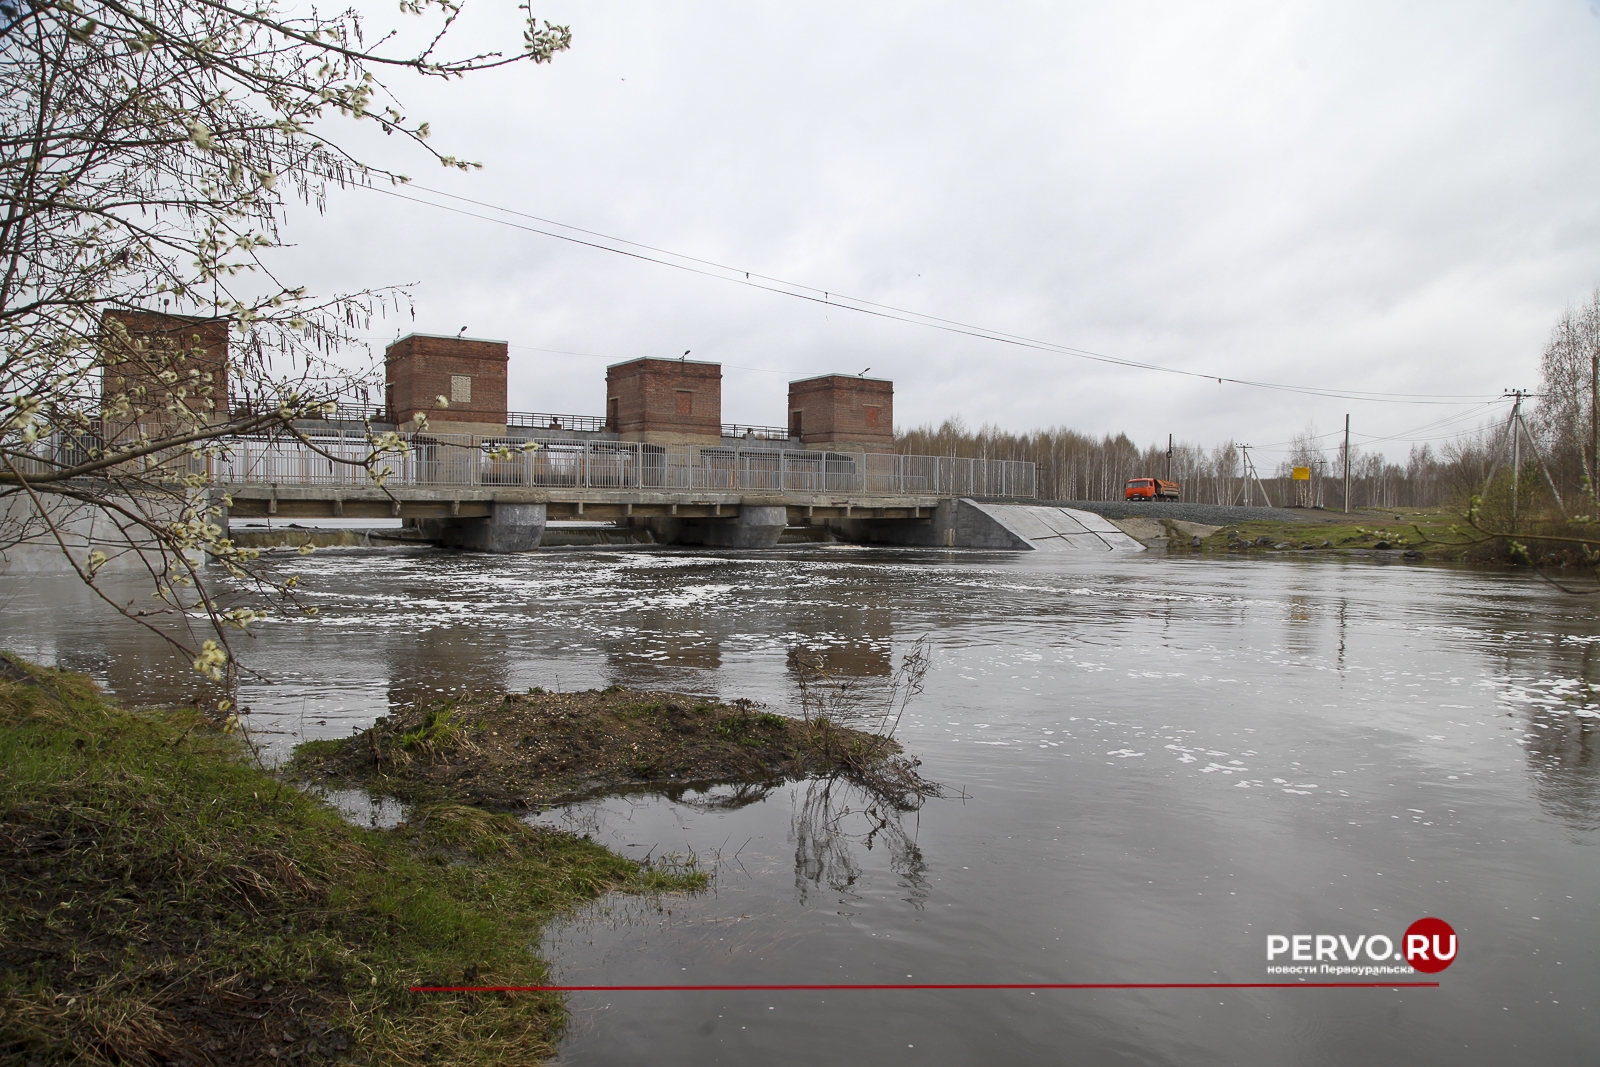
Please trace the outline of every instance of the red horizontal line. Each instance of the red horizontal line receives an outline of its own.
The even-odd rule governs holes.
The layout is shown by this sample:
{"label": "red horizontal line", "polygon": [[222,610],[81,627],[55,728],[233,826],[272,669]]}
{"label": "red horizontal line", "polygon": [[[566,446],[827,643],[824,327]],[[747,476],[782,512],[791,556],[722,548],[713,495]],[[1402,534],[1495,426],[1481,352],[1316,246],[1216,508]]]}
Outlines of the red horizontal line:
{"label": "red horizontal line", "polygon": [[588,991],[616,992],[629,991],[839,991],[862,990],[1130,990],[1329,988],[1436,988],[1442,983],[1435,981],[1397,981],[1393,982],[1292,982],[1150,983],[985,983],[905,984],[714,984],[692,985],[541,985],[519,986],[411,986],[410,992],[565,992]]}

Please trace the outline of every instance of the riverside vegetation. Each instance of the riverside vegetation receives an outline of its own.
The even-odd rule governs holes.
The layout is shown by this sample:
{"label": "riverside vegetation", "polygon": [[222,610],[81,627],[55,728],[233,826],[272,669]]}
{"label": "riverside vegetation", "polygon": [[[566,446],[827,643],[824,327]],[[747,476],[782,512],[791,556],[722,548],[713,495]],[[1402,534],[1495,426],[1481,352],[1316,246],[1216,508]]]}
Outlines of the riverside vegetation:
{"label": "riverside vegetation", "polygon": [[1596,570],[1600,560],[1600,508],[1589,498],[1577,501],[1578,508],[1595,514],[1570,514],[1573,501],[1558,502],[1535,486],[1526,487],[1516,523],[1511,522],[1508,480],[1495,479],[1484,496],[1474,496],[1456,506],[1394,509],[1348,515],[1317,509],[1285,509],[1285,517],[1233,523],[1190,537],[1191,525],[1162,520],[1170,553],[1238,554],[1264,557],[1306,553],[1318,558],[1332,555],[1532,566],[1540,570]]}
{"label": "riverside vegetation", "polygon": [[413,994],[417,984],[547,984],[549,970],[536,951],[547,919],[609,891],[671,893],[700,889],[707,879],[691,862],[673,867],[630,861],[578,836],[528,826],[513,817],[441,800],[412,809],[408,823],[387,831],[352,827],[321,802],[251,764],[246,745],[193,710],[132,712],[115,707],[83,677],[0,659],[0,985],[0,1062],[23,1064],[533,1063],[550,1055],[564,1015],[556,994]]}

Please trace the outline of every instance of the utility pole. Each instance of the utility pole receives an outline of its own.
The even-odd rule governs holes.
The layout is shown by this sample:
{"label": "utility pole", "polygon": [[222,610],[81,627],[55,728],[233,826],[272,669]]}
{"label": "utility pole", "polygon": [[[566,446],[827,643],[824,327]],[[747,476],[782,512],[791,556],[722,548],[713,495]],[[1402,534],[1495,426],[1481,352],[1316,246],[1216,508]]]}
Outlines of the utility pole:
{"label": "utility pole", "polygon": [[1345,428],[1343,454],[1344,507],[1344,513],[1348,515],[1350,508],[1350,417],[1348,413],[1345,418]]}
{"label": "utility pole", "polygon": [[1513,473],[1511,508],[1511,533],[1515,533],[1517,528],[1519,497],[1520,465],[1520,432],[1522,428],[1522,418],[1520,414],[1520,406],[1525,393],[1520,390],[1513,390],[1508,394],[1515,399],[1511,420]]}
{"label": "utility pole", "polygon": [[1591,501],[1600,500],[1600,341],[1597,340],[1591,360],[1591,415],[1594,455],[1594,464],[1591,468],[1591,482],[1590,487]]}
{"label": "utility pole", "polygon": [[1253,493],[1250,474],[1251,468],[1248,453],[1250,446],[1242,443],[1239,447],[1243,457],[1243,464],[1242,468],[1245,482],[1246,494],[1245,507],[1253,506]]}

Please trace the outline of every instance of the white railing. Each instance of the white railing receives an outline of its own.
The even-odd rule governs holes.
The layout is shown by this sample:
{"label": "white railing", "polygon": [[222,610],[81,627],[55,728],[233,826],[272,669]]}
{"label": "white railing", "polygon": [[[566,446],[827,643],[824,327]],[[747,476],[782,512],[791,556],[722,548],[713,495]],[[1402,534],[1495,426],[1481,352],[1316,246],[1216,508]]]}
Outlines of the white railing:
{"label": "white railing", "polygon": [[[386,487],[529,487],[709,491],[726,490],[897,495],[901,494],[1032,498],[1035,494],[1035,465],[1031,462],[885,454],[748,448],[743,446],[665,447],[633,442],[537,439],[537,450],[520,451],[527,441],[454,435],[411,435],[408,452],[383,454],[374,467],[388,469]],[[360,434],[314,436],[314,446],[283,439],[232,439],[214,467],[215,482],[225,485],[260,484],[368,487],[375,483],[364,465],[371,447]],[[509,458],[495,458],[496,449],[511,449]]]}

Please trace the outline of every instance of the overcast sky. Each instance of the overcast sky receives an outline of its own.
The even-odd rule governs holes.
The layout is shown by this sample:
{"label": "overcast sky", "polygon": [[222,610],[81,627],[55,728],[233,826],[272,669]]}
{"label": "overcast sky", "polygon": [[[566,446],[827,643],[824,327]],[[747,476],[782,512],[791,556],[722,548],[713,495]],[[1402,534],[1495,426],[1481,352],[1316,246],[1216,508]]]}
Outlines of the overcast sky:
{"label": "overcast sky", "polygon": [[[361,139],[363,149],[432,188],[838,293],[1094,352],[1208,375],[1339,389],[1491,398],[1510,386],[1537,387],[1538,355],[1554,320],[1600,285],[1600,3],[1589,0],[1501,3],[768,4],[558,3],[535,12],[572,28],[573,48],[553,61],[443,84],[392,83],[411,113],[432,122],[436,147],[485,165],[467,176],[444,171],[395,143]],[[377,351],[400,330],[508,340],[512,409],[601,415],[607,362],[681,355],[723,363],[723,420],[783,424],[788,380],[835,371],[894,379],[898,427],[960,418],[1020,430],[1051,426],[1158,441],[1281,443],[1310,423],[1331,432],[1351,413],[1358,440],[1401,434],[1390,454],[1505,409],[1332,400],[1103,364],[886,320],[692,274],[360,190],[333,195],[325,216],[295,214],[283,268],[321,293],[410,282],[416,311],[375,328]],[[456,47],[517,47],[514,5],[475,0]],[[375,23],[395,22],[388,3],[372,9]],[[1442,431],[1414,429],[1456,416]]]}

